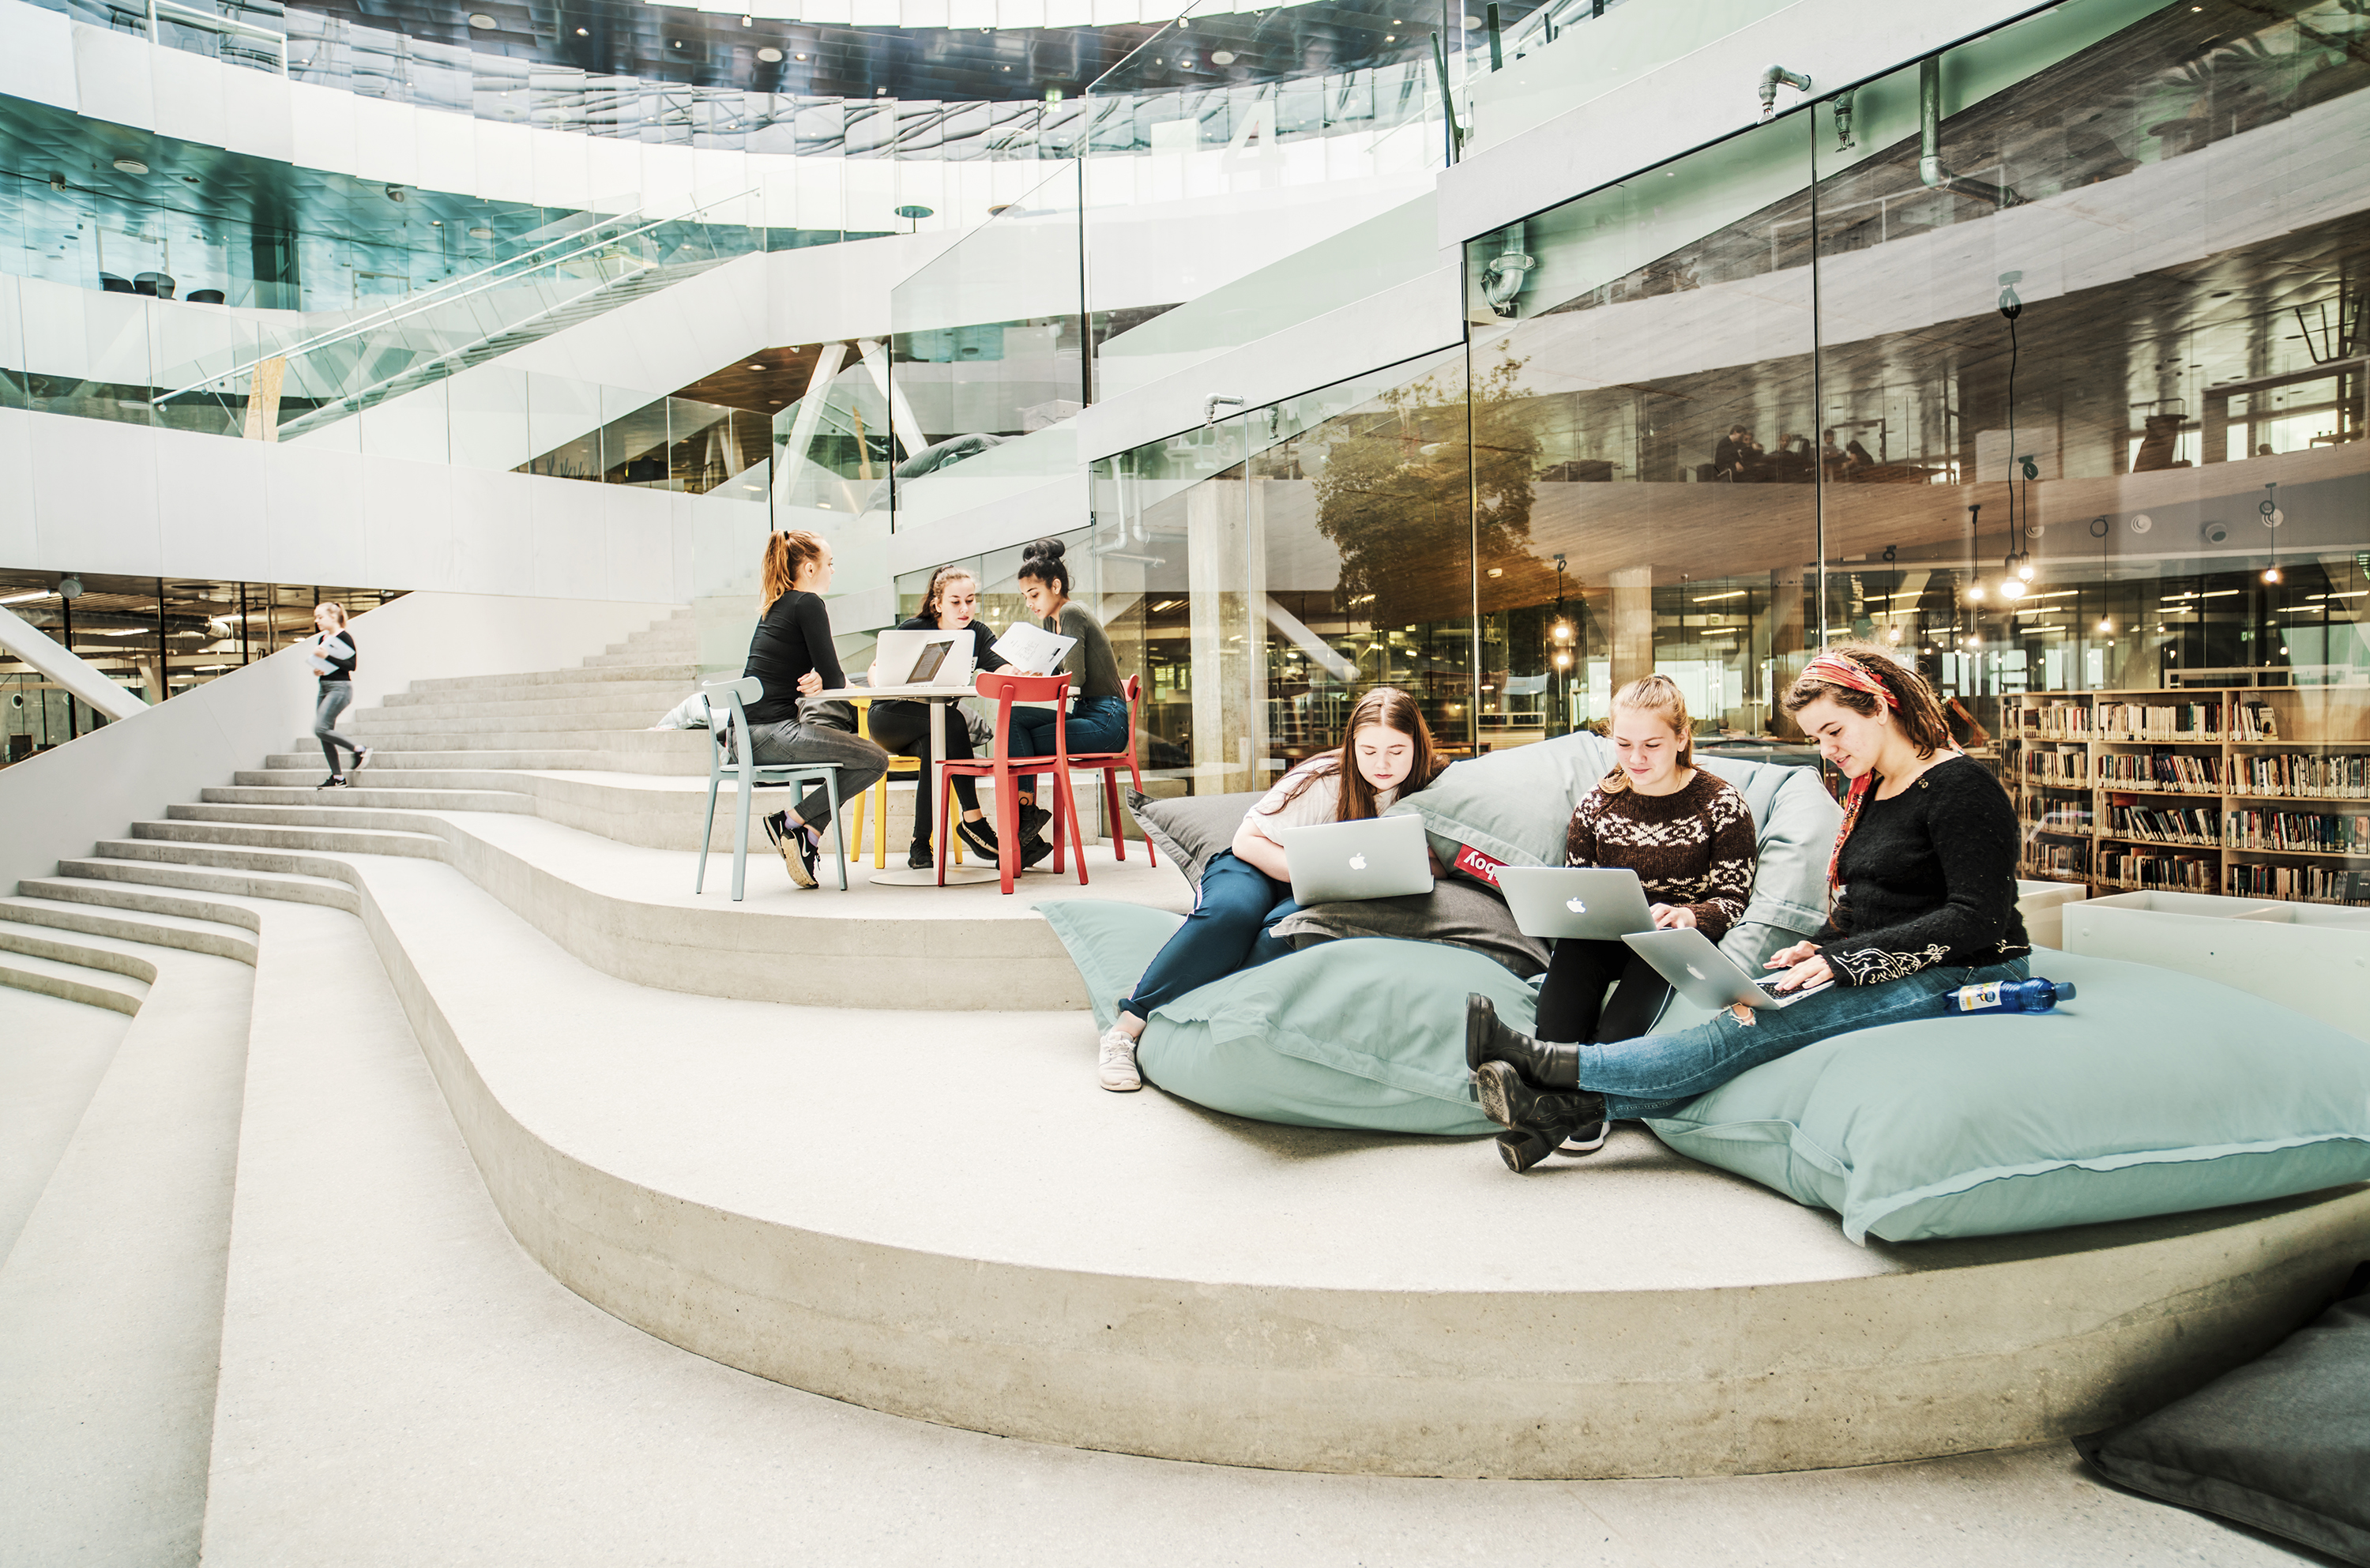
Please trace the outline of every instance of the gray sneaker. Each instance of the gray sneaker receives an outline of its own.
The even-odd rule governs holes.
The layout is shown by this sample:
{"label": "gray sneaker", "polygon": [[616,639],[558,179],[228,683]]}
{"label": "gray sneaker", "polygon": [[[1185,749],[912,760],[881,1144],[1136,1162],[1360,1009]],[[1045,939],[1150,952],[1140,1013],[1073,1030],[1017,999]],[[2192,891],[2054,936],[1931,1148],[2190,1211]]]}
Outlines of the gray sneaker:
{"label": "gray sneaker", "polygon": [[1101,1087],[1108,1090],[1122,1092],[1139,1090],[1143,1083],[1135,1061],[1136,1040],[1115,1024],[1101,1035],[1099,1041],[1099,1077]]}

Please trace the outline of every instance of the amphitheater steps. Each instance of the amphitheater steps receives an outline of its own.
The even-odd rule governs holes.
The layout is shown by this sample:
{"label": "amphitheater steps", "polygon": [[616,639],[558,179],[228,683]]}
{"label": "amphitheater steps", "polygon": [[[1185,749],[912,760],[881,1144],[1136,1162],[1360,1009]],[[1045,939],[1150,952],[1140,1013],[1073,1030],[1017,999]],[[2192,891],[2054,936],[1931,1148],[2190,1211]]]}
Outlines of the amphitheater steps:
{"label": "amphitheater steps", "polygon": [[686,695],[696,686],[700,675],[696,662],[688,657],[634,663],[588,663],[565,669],[487,675],[430,678],[414,682],[408,688],[414,693],[508,692],[521,695],[526,687],[583,684],[639,683],[679,685]]}
{"label": "amphitheater steps", "polygon": [[16,937],[12,927],[0,922],[0,985],[132,1016],[138,1013],[151,990],[147,980],[69,958],[61,959],[40,949],[60,945],[40,942],[30,937]]}
{"label": "amphitheater steps", "polygon": [[52,891],[67,884],[65,879],[28,879],[17,897],[0,898],[0,921],[46,928],[208,954],[253,964],[255,957],[255,932],[250,928],[212,918],[185,917],[153,908],[130,912],[92,905]]}
{"label": "amphitheater steps", "polygon": [[[239,864],[208,864],[169,858],[158,852],[162,846],[144,846],[151,853],[132,857],[107,854],[109,845],[103,842],[95,855],[64,859],[58,863],[60,879],[78,879],[107,889],[115,895],[168,889],[167,895],[192,893],[316,904],[354,914],[360,905],[350,884],[314,871],[277,870]],[[314,861],[316,868],[328,868],[329,861]]]}

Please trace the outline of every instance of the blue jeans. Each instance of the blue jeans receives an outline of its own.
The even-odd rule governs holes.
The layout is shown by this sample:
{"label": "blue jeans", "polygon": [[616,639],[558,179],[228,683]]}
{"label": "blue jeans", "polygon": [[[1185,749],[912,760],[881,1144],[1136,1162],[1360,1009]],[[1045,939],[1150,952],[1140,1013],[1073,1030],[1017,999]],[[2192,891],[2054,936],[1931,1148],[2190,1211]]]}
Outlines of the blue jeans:
{"label": "blue jeans", "polygon": [[[1065,734],[1068,750],[1074,754],[1122,751],[1129,738],[1130,710],[1123,696],[1076,699],[1068,717]],[[1049,757],[1055,752],[1055,711],[1053,708],[1013,708],[1011,719],[1011,758]],[[1039,782],[1033,778],[1023,780],[1021,787],[1035,791]]]}
{"label": "blue jeans", "polygon": [[1227,850],[1215,854],[1204,870],[1197,907],[1162,948],[1120,1009],[1145,1019],[1154,1009],[1227,974],[1268,962],[1292,951],[1290,943],[1272,935],[1270,928],[1300,906],[1292,901],[1289,889]]}
{"label": "blue jeans", "polygon": [[1578,1045],[1579,1084],[1605,1095],[1610,1119],[1633,1119],[1661,1114],[1757,1066],[1837,1034],[1913,1018],[1939,1016],[1941,995],[1967,985],[2029,977],[2029,963],[2021,958],[1977,967],[1938,966],[1895,980],[1858,987],[1838,985],[1783,1009],[1754,1009],[1743,1023],[1725,1009],[1709,1021],[1675,1033]]}

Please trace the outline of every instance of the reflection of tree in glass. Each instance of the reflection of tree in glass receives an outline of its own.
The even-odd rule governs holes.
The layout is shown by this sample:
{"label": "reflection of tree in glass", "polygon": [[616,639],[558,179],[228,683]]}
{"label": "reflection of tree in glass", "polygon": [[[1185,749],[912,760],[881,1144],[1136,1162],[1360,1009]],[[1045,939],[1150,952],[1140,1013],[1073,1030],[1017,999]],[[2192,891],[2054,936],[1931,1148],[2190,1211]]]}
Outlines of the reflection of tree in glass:
{"label": "reflection of tree in glass", "polygon": [[1320,531],[1340,549],[1341,599],[1376,625],[1402,625],[1470,615],[1467,516],[1472,515],[1481,562],[1534,562],[1526,550],[1538,441],[1524,416],[1519,380],[1524,361],[1508,354],[1473,383],[1469,438],[1462,376],[1453,371],[1395,388],[1381,398],[1387,413],[1345,418],[1348,430],[1331,444],[1323,473],[1314,483]]}

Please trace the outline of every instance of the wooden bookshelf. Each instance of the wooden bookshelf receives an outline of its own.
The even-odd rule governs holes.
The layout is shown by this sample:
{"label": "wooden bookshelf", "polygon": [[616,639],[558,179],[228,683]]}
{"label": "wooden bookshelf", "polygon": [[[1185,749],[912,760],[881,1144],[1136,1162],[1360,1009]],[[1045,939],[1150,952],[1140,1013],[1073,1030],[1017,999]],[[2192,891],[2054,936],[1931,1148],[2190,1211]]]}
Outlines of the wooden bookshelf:
{"label": "wooden bookshelf", "polygon": [[2030,694],[2005,698],[1998,771],[2015,797],[2025,833],[2019,874],[2030,879],[2088,883],[2095,893],[2161,889],[2370,906],[2370,686],[2307,687],[2212,687]]}

